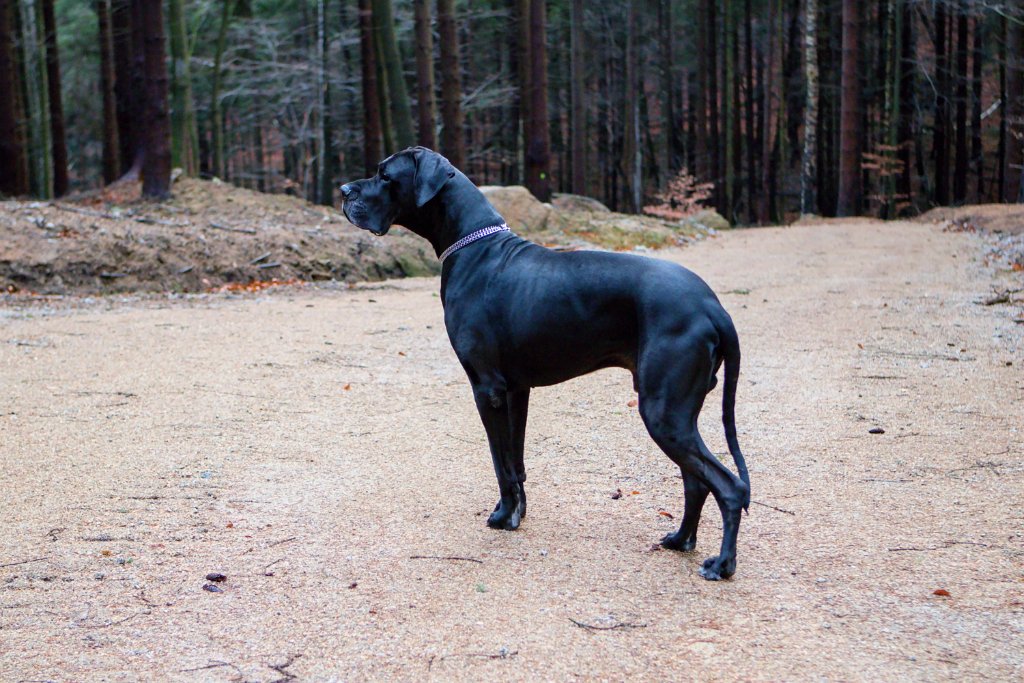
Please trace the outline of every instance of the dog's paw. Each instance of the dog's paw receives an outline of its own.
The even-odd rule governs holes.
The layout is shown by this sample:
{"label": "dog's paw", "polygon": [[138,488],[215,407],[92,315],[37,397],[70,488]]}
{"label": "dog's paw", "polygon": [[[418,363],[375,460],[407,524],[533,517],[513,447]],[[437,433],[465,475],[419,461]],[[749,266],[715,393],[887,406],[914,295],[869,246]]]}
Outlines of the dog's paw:
{"label": "dog's paw", "polygon": [[504,507],[499,504],[498,508],[490,515],[487,521],[487,525],[492,528],[506,530],[515,530],[520,526],[521,516],[518,510],[508,513]]}
{"label": "dog's paw", "polygon": [[695,535],[685,539],[679,530],[675,532],[668,534],[661,539],[661,546],[667,549],[683,552],[688,552],[693,550],[696,545],[696,540]]}
{"label": "dog's paw", "polygon": [[727,579],[734,575],[736,566],[735,557],[724,561],[718,556],[705,559],[699,572],[702,577],[710,581],[717,581],[723,579]]}

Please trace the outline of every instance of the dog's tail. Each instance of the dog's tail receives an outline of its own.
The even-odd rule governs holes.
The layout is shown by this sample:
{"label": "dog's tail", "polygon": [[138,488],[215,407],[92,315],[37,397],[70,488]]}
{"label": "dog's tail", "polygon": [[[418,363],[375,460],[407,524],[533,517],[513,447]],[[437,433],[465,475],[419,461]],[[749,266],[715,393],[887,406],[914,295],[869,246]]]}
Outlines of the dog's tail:
{"label": "dog's tail", "polygon": [[738,336],[730,318],[726,316],[724,323],[719,325],[720,351],[724,360],[724,376],[722,410],[722,416],[725,434],[729,450],[735,462],[739,476],[746,486],[743,504],[744,509],[748,509],[750,501],[750,483],[748,470],[738,442],[735,421],[735,400],[740,368],[740,349]]}

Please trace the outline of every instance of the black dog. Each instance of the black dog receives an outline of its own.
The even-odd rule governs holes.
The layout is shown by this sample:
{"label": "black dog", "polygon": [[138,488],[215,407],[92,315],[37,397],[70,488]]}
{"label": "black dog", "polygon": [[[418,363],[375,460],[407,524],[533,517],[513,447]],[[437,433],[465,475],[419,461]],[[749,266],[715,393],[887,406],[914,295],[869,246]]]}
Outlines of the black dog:
{"label": "black dog", "polygon": [[[737,538],[741,509],[749,505],[749,477],[736,437],[734,407],[740,360],[738,337],[730,317],[705,282],[679,265],[633,255],[583,251],[558,253],[515,236],[474,184],[442,156],[425,148],[409,148],[380,162],[376,176],[341,186],[345,214],[354,225],[382,236],[397,223],[428,239],[442,260],[441,295],[449,339],[470,380],[489,443],[501,498],[487,522],[490,527],[515,530],[526,513],[524,442],[530,388],[558,383],[608,366],[631,370],[643,420],[654,441],[681,468],[685,489],[685,511],[680,529],[661,540],[666,549],[693,550],[701,511],[709,492],[713,494],[723,517],[724,530],[720,555],[706,559],[700,572],[705,579],[729,578],[735,571]],[[739,472],[739,479],[708,450],[697,430],[698,415],[724,361],[723,421],[729,449]]]}

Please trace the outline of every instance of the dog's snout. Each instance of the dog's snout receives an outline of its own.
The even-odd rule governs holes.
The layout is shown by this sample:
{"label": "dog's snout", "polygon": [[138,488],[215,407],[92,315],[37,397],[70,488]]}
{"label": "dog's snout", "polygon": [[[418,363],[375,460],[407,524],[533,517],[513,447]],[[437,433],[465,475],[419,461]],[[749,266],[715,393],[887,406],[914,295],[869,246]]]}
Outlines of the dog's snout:
{"label": "dog's snout", "polygon": [[346,199],[352,194],[355,189],[354,184],[347,183],[339,187],[343,198]]}

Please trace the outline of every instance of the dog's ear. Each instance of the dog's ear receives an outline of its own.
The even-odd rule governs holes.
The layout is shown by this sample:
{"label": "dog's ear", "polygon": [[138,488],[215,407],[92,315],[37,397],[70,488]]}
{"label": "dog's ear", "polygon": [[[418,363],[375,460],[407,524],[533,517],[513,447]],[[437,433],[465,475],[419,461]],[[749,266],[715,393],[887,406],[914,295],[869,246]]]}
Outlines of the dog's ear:
{"label": "dog's ear", "polygon": [[444,156],[426,149],[417,149],[414,156],[416,169],[414,184],[415,199],[417,208],[421,207],[434,198],[449,180],[455,176],[455,168]]}

